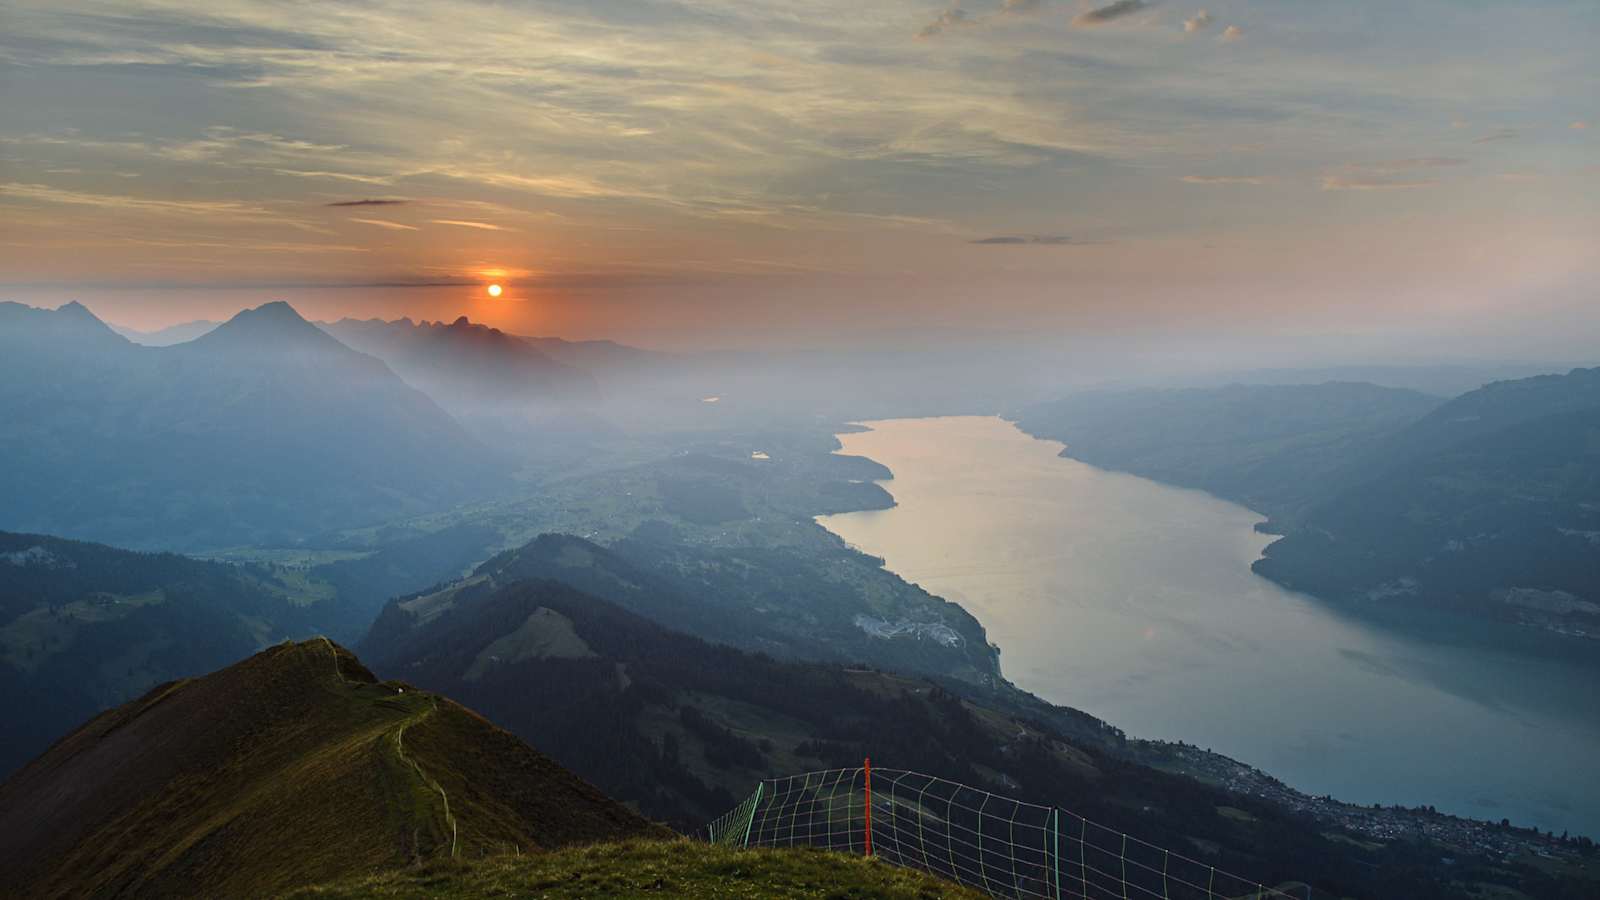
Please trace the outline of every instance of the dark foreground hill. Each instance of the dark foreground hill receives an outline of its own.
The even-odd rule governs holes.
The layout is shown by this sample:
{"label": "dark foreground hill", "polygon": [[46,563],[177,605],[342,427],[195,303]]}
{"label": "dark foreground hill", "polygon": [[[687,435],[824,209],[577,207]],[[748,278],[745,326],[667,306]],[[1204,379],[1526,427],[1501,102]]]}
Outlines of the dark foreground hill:
{"label": "dark foreground hill", "polygon": [[106,712],[70,734],[0,786],[0,859],[5,860],[7,894],[20,897],[257,897],[431,859],[474,858],[493,853],[531,853],[564,845],[658,834],[657,828],[510,735],[451,701],[395,683],[381,683],[348,652],[323,639],[275,646],[217,673],[159,686],[138,700]]}

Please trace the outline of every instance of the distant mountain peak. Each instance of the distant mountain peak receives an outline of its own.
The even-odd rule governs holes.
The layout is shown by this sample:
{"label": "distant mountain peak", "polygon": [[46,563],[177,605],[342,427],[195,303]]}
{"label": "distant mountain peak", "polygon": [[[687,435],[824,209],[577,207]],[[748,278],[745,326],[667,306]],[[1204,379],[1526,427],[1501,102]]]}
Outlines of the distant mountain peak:
{"label": "distant mountain peak", "polygon": [[279,300],[265,303],[255,308],[243,310],[234,316],[234,320],[249,318],[278,321],[307,322],[288,302]]}
{"label": "distant mountain peak", "polygon": [[93,329],[96,334],[117,335],[113,328],[95,314],[86,306],[77,301],[70,301],[55,310],[57,315],[75,323],[80,327]]}
{"label": "distant mountain peak", "polygon": [[479,333],[497,335],[503,334],[500,330],[486,324],[471,321],[466,315],[462,315],[447,325],[441,322],[437,325],[450,331]]}
{"label": "distant mountain peak", "polygon": [[215,329],[192,342],[198,346],[249,345],[261,347],[293,345],[313,347],[330,350],[336,348],[346,349],[335,339],[305,319],[286,301],[273,301],[251,309],[243,310]]}
{"label": "distant mountain peak", "polygon": [[99,351],[115,346],[126,346],[130,343],[78,301],[71,301],[55,309],[39,308],[13,302],[0,303],[0,340],[18,341],[36,350],[47,349],[62,350],[87,349]]}

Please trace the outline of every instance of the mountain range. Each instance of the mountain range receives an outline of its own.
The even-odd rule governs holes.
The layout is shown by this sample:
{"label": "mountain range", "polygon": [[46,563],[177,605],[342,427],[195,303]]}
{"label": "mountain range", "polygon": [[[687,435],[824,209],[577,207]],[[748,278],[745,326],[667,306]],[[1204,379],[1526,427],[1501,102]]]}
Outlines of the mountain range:
{"label": "mountain range", "polygon": [[0,528],[106,541],[133,548],[198,550],[246,544],[282,546],[326,530],[372,524],[484,495],[501,481],[502,464],[433,401],[398,378],[383,362],[341,344],[279,301],[244,311],[200,338],[166,347],[142,347],[122,338],[78,303],[47,311],[10,303],[0,304],[0,417],[14,424],[0,433],[0,492],[9,500],[0,510]]}
{"label": "mountain range", "polygon": [[421,390],[457,416],[517,414],[536,417],[555,415],[581,404],[593,404],[598,397],[597,381],[585,369],[555,360],[526,340],[461,317],[452,322],[414,322],[408,318],[391,321],[343,319],[319,326],[346,345],[383,360],[407,383]]}

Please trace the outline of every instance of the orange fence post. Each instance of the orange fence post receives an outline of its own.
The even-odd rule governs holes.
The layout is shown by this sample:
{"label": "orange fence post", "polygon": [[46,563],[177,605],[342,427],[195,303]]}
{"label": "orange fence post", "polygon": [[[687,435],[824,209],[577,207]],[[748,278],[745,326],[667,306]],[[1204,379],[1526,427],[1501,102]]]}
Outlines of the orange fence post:
{"label": "orange fence post", "polygon": [[873,856],[872,837],[872,799],[870,758],[864,758],[865,786],[865,855],[869,857]]}

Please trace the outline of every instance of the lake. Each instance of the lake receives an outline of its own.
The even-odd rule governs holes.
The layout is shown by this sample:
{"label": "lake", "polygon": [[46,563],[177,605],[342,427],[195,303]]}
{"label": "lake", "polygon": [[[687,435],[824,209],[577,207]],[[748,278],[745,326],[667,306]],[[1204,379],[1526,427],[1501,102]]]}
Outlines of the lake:
{"label": "lake", "polygon": [[1103,470],[1058,456],[1063,444],[1031,438],[997,417],[953,417],[866,422],[871,431],[840,435],[844,453],[866,456],[890,467],[895,508],[822,517],[817,521],[906,579],[965,607],[985,625],[1008,679],[1052,702],[1088,711],[1138,737],[1188,741],[1258,767],[1303,791],[1359,803],[1431,804],[1442,811],[1600,837],[1600,665],[1582,658],[1571,641],[1443,615],[1393,613],[1381,623],[1263,580],[1248,569],[1271,538],[1252,529],[1263,516],[1209,495]]}

